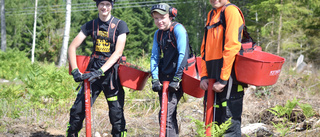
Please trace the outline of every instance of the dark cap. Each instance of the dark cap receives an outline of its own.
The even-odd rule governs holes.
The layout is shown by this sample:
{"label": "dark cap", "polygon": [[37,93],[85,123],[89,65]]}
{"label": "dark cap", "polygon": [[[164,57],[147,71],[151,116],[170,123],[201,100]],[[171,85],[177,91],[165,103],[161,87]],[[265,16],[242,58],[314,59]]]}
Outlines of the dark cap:
{"label": "dark cap", "polygon": [[151,8],[151,14],[154,12],[158,12],[159,14],[164,15],[169,13],[169,10],[170,6],[168,4],[164,3],[158,3],[160,4],[153,5]]}
{"label": "dark cap", "polygon": [[115,1],[116,0],[93,0],[96,2],[96,6],[98,6],[100,2],[105,1],[109,1],[112,5],[113,8],[113,5]]}

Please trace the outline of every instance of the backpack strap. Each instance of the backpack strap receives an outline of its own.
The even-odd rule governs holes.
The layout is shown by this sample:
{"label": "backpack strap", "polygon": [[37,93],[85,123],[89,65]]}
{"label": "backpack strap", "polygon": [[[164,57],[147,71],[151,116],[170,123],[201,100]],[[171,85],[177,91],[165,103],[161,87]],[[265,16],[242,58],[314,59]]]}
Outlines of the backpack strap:
{"label": "backpack strap", "polygon": [[[177,44],[175,35],[174,34],[174,28],[178,23],[177,22],[173,22],[170,27],[169,39],[168,42],[172,42],[171,43],[174,48],[176,48]],[[171,38],[171,37],[175,39],[173,41]]]}
{"label": "backpack strap", "polygon": [[[176,48],[176,38],[174,34],[174,28],[177,24],[181,24],[177,22],[173,22],[170,27],[169,30],[169,39],[167,41],[171,43],[174,48]],[[157,35],[157,42],[160,47],[164,46],[163,43],[164,45],[162,38],[163,34],[163,30],[158,30]],[[175,39],[172,39],[173,38]]]}
{"label": "backpack strap", "polygon": [[[238,7],[235,5],[231,3],[230,3],[226,5],[225,5],[222,10],[221,12],[220,19],[221,21],[222,19],[222,24],[224,28],[226,28],[225,15],[224,13],[226,8],[231,5],[237,8],[243,20],[244,24],[243,32],[243,36],[241,42],[241,43],[252,42],[252,47],[248,49],[244,49],[242,45],[240,50],[239,52],[241,56],[245,52],[250,51],[254,50],[254,49],[256,45],[251,36],[250,37],[250,33],[247,30],[247,28],[245,24],[245,19],[243,14],[239,7]],[[225,38],[225,29],[224,31],[223,44],[224,46]]]}
{"label": "backpack strap", "polygon": [[107,31],[108,33],[108,37],[106,37],[98,36],[99,32],[99,25],[98,18],[94,20],[93,21],[93,28],[92,35],[93,41],[94,41],[99,38],[100,39],[104,39],[110,41],[111,43],[115,43],[115,36],[116,30],[118,25],[121,20],[114,17],[112,17]]}
{"label": "backpack strap", "polygon": [[[97,34],[99,32],[96,32],[99,30],[98,19],[99,18],[97,18],[93,20],[92,27],[92,33],[91,35],[93,43],[93,49],[94,49],[96,44]],[[90,59],[88,65],[86,69],[86,71],[89,71],[91,68],[93,64],[94,57],[93,57],[95,54],[95,52],[92,52],[90,56]],[[98,30],[96,31],[94,30]]]}
{"label": "backpack strap", "polygon": [[117,18],[113,17],[111,21],[110,22],[108,29],[108,38],[112,38],[112,43],[115,43],[115,36],[116,30],[118,25],[121,20]]}
{"label": "backpack strap", "polygon": [[99,27],[98,20],[99,22],[98,18],[96,19],[94,19],[92,25],[93,25],[92,28],[92,39],[94,43],[95,46],[95,40],[97,39],[97,35],[99,30]]}
{"label": "backpack strap", "polygon": [[220,20],[216,23],[212,25],[209,25],[211,21],[212,17],[214,13],[213,11],[215,10],[211,10],[210,14],[210,18],[208,23],[205,28],[206,30],[206,31],[210,29],[215,28],[224,23],[222,22],[221,17],[222,11],[220,15]]}
{"label": "backpack strap", "polygon": [[[176,40],[177,42],[174,32],[174,28],[177,24],[181,24],[177,22],[173,22],[170,27],[169,30],[170,31],[169,36],[168,42],[170,42],[175,49],[177,45],[177,44]],[[163,30],[159,30],[157,33],[157,42],[160,47],[164,46],[162,42]],[[190,44],[189,45],[189,40],[187,43],[189,46],[190,53],[195,54]],[[192,55],[187,55],[190,57],[188,58],[192,57]],[[184,27],[183,24],[182,26]]]}

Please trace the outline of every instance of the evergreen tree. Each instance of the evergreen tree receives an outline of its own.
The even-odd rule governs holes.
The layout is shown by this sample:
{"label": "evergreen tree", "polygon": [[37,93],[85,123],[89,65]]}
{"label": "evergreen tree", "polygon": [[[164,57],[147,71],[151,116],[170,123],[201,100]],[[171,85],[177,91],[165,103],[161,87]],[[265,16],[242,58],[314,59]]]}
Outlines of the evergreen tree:
{"label": "evergreen tree", "polygon": [[146,56],[144,55],[150,56],[151,49],[152,49],[154,33],[157,29],[153,22],[153,18],[151,17],[150,10],[150,6],[145,6],[143,2],[143,0],[136,0],[136,2],[127,3],[121,2],[121,7],[129,7],[127,8],[118,8],[116,7],[113,14],[126,22],[130,31],[130,33],[127,37],[126,46],[125,45],[124,55],[125,55],[130,58],[135,59],[140,56]]}
{"label": "evergreen tree", "polygon": [[[251,19],[255,18],[254,12],[258,12],[259,23],[255,26],[261,29],[261,34],[262,38],[261,41],[265,50],[270,52],[275,53],[276,46],[279,41],[277,38],[279,33],[281,36],[281,40],[280,38],[282,52],[280,54],[284,56],[292,54],[299,54],[303,53],[307,54],[306,51],[311,45],[307,44],[311,42],[309,38],[313,35],[307,35],[310,31],[309,27],[314,17],[314,10],[317,6],[313,3],[319,3],[318,0],[300,1],[290,1],[284,0],[282,4],[280,0],[262,0],[258,1],[254,1],[250,7],[251,15],[250,13]],[[282,17],[282,28],[279,30],[280,17]],[[278,32],[281,31],[281,33]]]}

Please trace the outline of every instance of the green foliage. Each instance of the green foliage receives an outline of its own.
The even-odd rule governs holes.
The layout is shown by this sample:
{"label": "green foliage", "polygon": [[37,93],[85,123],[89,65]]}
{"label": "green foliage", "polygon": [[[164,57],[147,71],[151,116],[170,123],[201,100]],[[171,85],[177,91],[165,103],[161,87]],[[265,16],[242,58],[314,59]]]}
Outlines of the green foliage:
{"label": "green foliage", "polygon": [[[212,126],[213,127],[211,133],[212,131],[212,134],[219,137],[219,136],[223,136],[223,135],[228,128],[229,130],[229,126],[230,127],[232,123],[231,122],[231,118],[229,118],[226,122],[221,124],[222,125],[217,125],[217,122],[215,121]],[[210,125],[211,127],[211,124]]]}
{"label": "green foliage", "polygon": [[205,137],[206,136],[205,131],[206,133],[205,124],[204,122],[193,118],[194,117],[188,117],[191,118],[191,122],[195,124],[196,133],[198,133],[197,137]]}
{"label": "green foliage", "polygon": [[[62,5],[62,0],[54,0],[56,1],[48,0],[38,2],[38,7],[36,27],[36,47],[35,54],[36,60],[42,61],[46,60],[56,62],[58,57],[62,43],[61,30],[63,29],[64,21],[64,13],[59,12],[59,9],[56,9],[58,5]],[[17,48],[22,51],[22,50],[27,51],[27,56],[31,57],[30,51],[32,46],[33,30],[34,16],[34,9],[35,1],[22,1],[24,2],[16,1],[10,1],[8,5],[5,5],[9,12],[11,13],[6,20],[6,28],[8,29],[7,34],[10,37],[7,37],[7,42],[9,48]]]}
{"label": "green foliage", "polygon": [[17,49],[9,49],[5,52],[0,51],[0,77],[3,78],[10,80],[13,80],[19,78],[19,76],[26,73],[26,72],[25,68],[29,66],[31,63],[31,62],[28,58],[24,57],[26,56],[26,53]]}
{"label": "green foliage", "polygon": [[299,106],[303,111],[304,116],[308,117],[307,118],[311,117],[315,115],[315,113],[310,104],[299,103],[299,99],[294,98],[292,101],[290,101],[288,100],[284,107],[280,105],[277,105],[276,107],[269,109],[269,113],[270,112],[279,118],[282,117],[283,117],[282,121],[278,123],[276,123],[272,122],[273,125],[280,134],[280,136],[285,136],[288,132],[290,129],[289,119],[290,119],[292,111],[296,106]]}
{"label": "green foliage", "polygon": [[315,115],[316,112],[315,112],[310,104],[304,103],[298,103],[299,107],[303,110],[303,114],[308,118],[309,118]]}
{"label": "green foliage", "polygon": [[130,31],[129,35],[127,36],[126,47],[125,45],[124,55],[129,56],[135,57],[144,56],[151,52],[153,41],[154,32],[158,29],[156,27],[154,24],[153,19],[150,14],[150,10],[149,7],[142,7],[137,3],[140,2],[145,2],[142,0],[136,0],[137,4],[119,1],[119,4],[121,4],[121,7],[126,6],[134,6],[131,8],[126,9],[124,8],[119,8],[115,7],[113,12],[113,16],[117,17],[126,22]]}
{"label": "green foliage", "polygon": [[288,100],[286,105],[283,108],[281,105],[277,105],[276,107],[269,109],[270,112],[279,118],[285,116],[282,120],[281,122],[277,123],[271,122],[277,131],[278,132],[280,133],[280,136],[285,136],[288,132],[290,129],[289,123],[289,119],[290,119],[293,108],[298,104],[298,101],[295,97],[294,100],[292,102]]}
{"label": "green foliage", "polygon": [[[176,7],[178,11],[177,18],[176,16],[176,21],[181,22],[179,23],[183,24],[187,31],[189,39],[189,42],[193,49],[196,53],[196,55],[200,56],[200,49],[204,32],[204,25],[206,20],[207,14],[212,7],[208,2],[207,0],[192,1],[178,0],[181,3],[172,6]],[[196,9],[194,10],[189,10],[191,9]],[[192,19],[189,18],[192,17]]]}
{"label": "green foliage", "polygon": [[[258,0],[246,5],[250,11],[249,15],[246,17],[247,25],[249,25],[249,32],[255,32],[260,31],[260,33],[250,33],[256,38],[260,37],[260,44],[266,51],[275,53],[277,48],[278,43],[280,42],[281,51],[282,56],[286,56],[291,53],[300,53],[302,52],[313,60],[320,61],[316,56],[320,55],[313,50],[318,48],[319,39],[313,37],[319,35],[319,31],[314,27],[319,25],[319,18],[317,18],[319,14],[319,10],[315,10],[316,8],[319,9],[319,4],[314,4],[319,2],[319,0],[287,1],[274,0]],[[280,41],[278,39],[280,33]]]}
{"label": "green foliage", "polygon": [[53,110],[58,107],[65,105],[70,98],[74,98],[72,95],[74,90],[77,85],[69,74],[67,68],[57,68],[53,63],[49,64],[45,63],[43,64],[37,63],[31,64],[30,60],[26,58],[24,52],[18,51],[9,50],[6,52],[0,52],[1,63],[0,64],[0,78],[4,78],[10,81],[8,84],[0,84],[0,104],[3,109],[0,112],[1,116],[19,117],[20,114],[32,108],[49,108]]}
{"label": "green foliage", "polygon": [[304,116],[308,118],[314,116],[315,114],[315,112],[310,104],[303,103],[299,103],[299,99],[294,98],[291,102],[289,99],[285,105],[285,106],[278,105],[274,107],[267,110],[276,116],[280,118],[281,117],[285,116],[289,119],[290,119],[292,111],[296,106],[298,106],[302,109]]}
{"label": "green foliage", "polygon": [[287,118],[290,118],[293,108],[295,108],[299,101],[300,100],[298,100],[295,98],[291,101],[288,100],[284,107],[280,105],[278,105],[273,108],[272,108],[268,110],[273,114],[278,117],[281,117],[285,115],[289,117]]}
{"label": "green foliage", "polygon": [[223,136],[226,130],[230,127],[232,123],[231,122],[231,118],[229,118],[226,122],[221,124],[222,125],[218,125],[216,121],[211,123],[205,127],[205,123],[199,120],[195,119],[191,117],[188,118],[191,118],[191,122],[195,124],[196,128],[196,132],[198,133],[197,137],[204,137],[207,135],[205,134],[206,128],[211,127],[211,134],[215,136],[219,137]]}
{"label": "green foliage", "polygon": [[290,127],[288,127],[288,123],[287,125],[286,121],[281,122],[283,123],[279,123],[275,124],[273,121],[272,123],[275,128],[276,128],[277,132],[281,133],[280,134],[281,137],[282,135],[282,137],[286,135],[286,132],[287,134],[290,129]]}
{"label": "green foliage", "polygon": [[73,86],[77,86],[74,83],[70,85],[70,81],[72,81],[72,77],[68,75],[67,74],[65,70],[61,69],[57,69],[55,65],[54,64],[50,64],[45,68],[41,66],[38,64],[34,64],[27,68],[29,72],[28,74],[21,78],[22,82],[26,85],[26,90],[31,96],[31,100],[35,102],[40,102],[45,98],[53,99],[56,103],[65,103],[60,99],[64,99],[69,98],[70,93],[64,91],[72,89]]}

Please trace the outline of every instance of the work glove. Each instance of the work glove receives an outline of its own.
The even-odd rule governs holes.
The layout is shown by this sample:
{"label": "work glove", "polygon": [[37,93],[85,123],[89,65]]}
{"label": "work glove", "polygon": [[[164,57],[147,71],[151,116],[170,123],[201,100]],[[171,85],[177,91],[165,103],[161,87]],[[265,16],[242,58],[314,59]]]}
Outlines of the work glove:
{"label": "work glove", "polygon": [[159,80],[160,79],[153,79],[152,82],[152,89],[154,92],[158,92],[162,90],[162,85]]}
{"label": "work glove", "polygon": [[80,82],[84,80],[83,78],[82,80],[82,75],[77,67],[75,70],[74,68],[71,72],[71,74],[72,74],[74,79],[76,82]]}
{"label": "work glove", "polygon": [[102,69],[100,67],[100,69],[93,71],[92,71],[89,73],[87,73],[83,74],[83,80],[86,79],[92,83],[96,81],[98,79],[100,79],[100,76],[104,76],[104,73]]}
{"label": "work glove", "polygon": [[179,86],[180,82],[180,79],[176,77],[174,77],[172,81],[169,83],[168,90],[170,92],[175,92],[179,89],[180,85]]}

